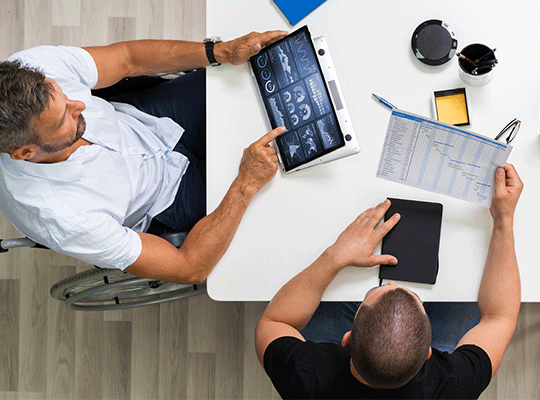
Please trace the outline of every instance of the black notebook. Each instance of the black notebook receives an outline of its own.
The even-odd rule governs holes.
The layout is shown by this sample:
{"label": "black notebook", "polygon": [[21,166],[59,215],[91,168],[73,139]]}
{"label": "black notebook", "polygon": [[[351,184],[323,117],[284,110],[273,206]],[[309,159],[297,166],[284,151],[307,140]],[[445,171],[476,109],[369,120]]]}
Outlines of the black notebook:
{"label": "black notebook", "polygon": [[382,247],[382,254],[389,254],[395,256],[398,260],[397,266],[385,265],[380,266],[379,279],[384,279],[435,284],[438,271],[438,260],[443,204],[391,198],[391,205],[385,216],[385,221],[397,212],[401,215],[401,219],[391,231],[383,238]]}

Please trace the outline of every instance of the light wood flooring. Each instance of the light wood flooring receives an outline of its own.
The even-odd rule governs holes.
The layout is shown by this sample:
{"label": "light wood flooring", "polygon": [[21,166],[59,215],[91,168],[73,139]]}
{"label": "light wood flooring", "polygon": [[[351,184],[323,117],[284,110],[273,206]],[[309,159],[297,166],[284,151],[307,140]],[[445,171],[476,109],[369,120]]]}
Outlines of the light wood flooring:
{"label": "light wood flooring", "polygon": [[[163,305],[118,312],[76,312],[67,310],[64,305],[50,298],[48,291],[51,285],[62,278],[90,267],[72,259],[46,250],[21,249],[0,255],[0,399],[182,399],[186,398],[253,399],[279,398],[256,359],[253,348],[253,328],[266,303],[232,303],[214,302],[204,295]],[[169,38],[200,40],[205,37],[205,1],[197,0],[0,0],[0,58],[4,59],[15,51],[42,44],[85,45],[102,45],[126,39]],[[499,373],[483,395],[482,399],[540,399],[540,304],[523,304],[518,328]],[[0,238],[19,237],[18,233],[0,215]]]}

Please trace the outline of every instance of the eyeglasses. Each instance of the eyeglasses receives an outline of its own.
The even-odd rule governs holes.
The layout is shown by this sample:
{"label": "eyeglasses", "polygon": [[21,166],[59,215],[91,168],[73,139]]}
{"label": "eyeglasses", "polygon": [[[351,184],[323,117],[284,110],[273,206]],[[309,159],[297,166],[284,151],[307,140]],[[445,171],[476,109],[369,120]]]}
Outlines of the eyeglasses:
{"label": "eyeglasses", "polygon": [[521,121],[516,118],[515,118],[502,129],[500,133],[496,136],[494,140],[498,140],[500,138],[504,135],[508,133],[508,135],[506,138],[506,143],[508,144],[512,142],[516,136],[519,130],[521,123]]}

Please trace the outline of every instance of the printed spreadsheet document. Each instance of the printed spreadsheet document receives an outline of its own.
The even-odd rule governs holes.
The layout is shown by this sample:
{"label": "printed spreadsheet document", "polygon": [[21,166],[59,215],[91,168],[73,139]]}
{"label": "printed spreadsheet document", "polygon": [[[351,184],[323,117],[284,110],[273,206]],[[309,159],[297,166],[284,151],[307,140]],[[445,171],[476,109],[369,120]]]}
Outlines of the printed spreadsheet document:
{"label": "printed spreadsheet document", "polygon": [[455,197],[487,207],[490,206],[494,188],[494,176],[496,168],[505,164],[512,149],[511,146],[454,126],[399,110],[393,110],[390,119],[377,172],[378,177]]}

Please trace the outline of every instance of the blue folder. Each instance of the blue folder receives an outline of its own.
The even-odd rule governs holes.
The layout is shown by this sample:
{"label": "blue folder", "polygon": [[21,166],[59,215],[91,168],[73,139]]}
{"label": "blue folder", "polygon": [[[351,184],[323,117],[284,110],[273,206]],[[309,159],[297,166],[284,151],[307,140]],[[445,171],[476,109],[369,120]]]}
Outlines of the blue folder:
{"label": "blue folder", "polygon": [[297,23],[327,0],[273,0],[290,23],[291,25],[295,25]]}

